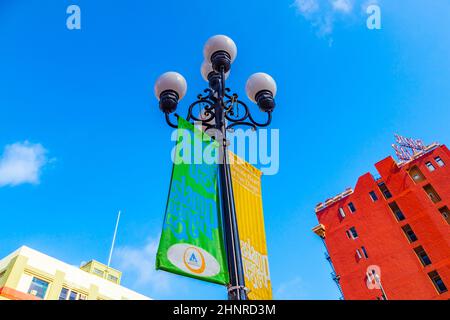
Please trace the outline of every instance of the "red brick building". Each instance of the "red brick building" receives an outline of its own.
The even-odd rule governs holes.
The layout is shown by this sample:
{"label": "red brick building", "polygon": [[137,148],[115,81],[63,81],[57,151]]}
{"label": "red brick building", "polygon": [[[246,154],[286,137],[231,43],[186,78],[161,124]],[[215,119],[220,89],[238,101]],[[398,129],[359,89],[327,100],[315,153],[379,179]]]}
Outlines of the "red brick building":
{"label": "red brick building", "polygon": [[345,299],[434,299],[450,299],[450,150],[444,145],[433,144],[414,156],[410,161],[397,163],[391,156],[375,164],[380,177],[374,177],[369,172],[359,178],[354,189],[349,188],[343,193],[316,206],[316,214],[320,224],[312,230],[322,238],[329,254],[328,259],[332,264],[334,277]]}

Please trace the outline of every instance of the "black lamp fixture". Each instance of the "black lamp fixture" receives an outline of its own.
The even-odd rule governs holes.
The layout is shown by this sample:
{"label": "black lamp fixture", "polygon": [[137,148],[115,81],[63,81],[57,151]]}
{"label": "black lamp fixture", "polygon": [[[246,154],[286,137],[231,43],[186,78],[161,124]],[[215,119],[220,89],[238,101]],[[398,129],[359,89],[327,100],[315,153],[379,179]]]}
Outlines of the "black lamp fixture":
{"label": "black lamp fixture", "polygon": [[[235,126],[240,125],[246,125],[254,128],[268,126],[271,121],[271,114],[275,107],[275,98],[277,91],[277,87],[274,80],[270,75],[261,72],[251,75],[247,81],[246,86],[246,92],[249,100],[253,102],[259,106],[260,110],[267,114],[267,122],[261,123],[254,120],[247,105],[243,101],[239,100],[237,94],[229,95],[230,89],[226,88],[225,83],[230,74],[231,66],[237,56],[237,48],[233,40],[224,35],[217,35],[212,37],[205,43],[203,53],[205,59],[201,67],[201,72],[203,79],[209,83],[209,88],[204,90],[205,96],[199,95],[198,100],[191,104],[188,111],[187,120],[209,122],[216,118],[214,111],[213,105],[221,100],[223,115],[227,121],[226,129],[230,129]],[[178,103],[185,95],[187,90],[187,84],[185,78],[180,74],[176,72],[167,72],[160,76],[156,82],[154,89],[155,95],[159,101],[159,106],[161,110],[165,115],[168,123],[171,127],[177,127],[169,118],[169,114],[175,113]],[[207,104],[206,113],[211,116],[207,120],[198,118],[197,115],[192,114],[193,108],[200,104]],[[244,117],[239,116],[238,110],[241,105],[244,110]]]}
{"label": "black lamp fixture", "polygon": [[155,94],[159,100],[159,106],[161,111],[167,114],[173,113],[176,109],[179,101],[185,96],[187,89],[187,83],[184,77],[180,74],[176,72],[166,72],[159,77],[155,84]]}

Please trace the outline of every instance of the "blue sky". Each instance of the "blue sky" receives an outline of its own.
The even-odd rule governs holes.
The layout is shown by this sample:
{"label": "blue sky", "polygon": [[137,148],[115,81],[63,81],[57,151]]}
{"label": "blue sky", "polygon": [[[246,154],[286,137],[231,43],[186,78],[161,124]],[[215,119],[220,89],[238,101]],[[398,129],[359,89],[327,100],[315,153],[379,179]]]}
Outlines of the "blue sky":
{"label": "blue sky", "polygon": [[[235,40],[239,51],[228,84],[243,97],[245,81],[250,74],[260,71],[273,75],[278,85],[277,106],[272,127],[280,129],[280,172],[276,175],[263,177],[264,205],[271,272],[275,297],[286,299],[337,299],[338,292],[330,277],[321,242],[310,230],[316,223],[314,205],[354,184],[358,177],[367,171],[374,172],[373,163],[393,153],[390,146],[394,133],[445,143],[450,141],[448,126],[450,93],[450,3],[446,0],[379,0],[382,22],[382,30],[367,30],[364,0],[252,1],[146,1],[122,2],[77,0],[71,1],[24,1],[2,0],[0,4],[0,246],[0,257],[24,244],[75,265],[93,258],[106,263],[117,211],[123,211],[112,265],[124,271],[123,284],[154,298],[221,299],[227,296],[223,287],[152,270],[163,216],[170,176],[171,130],[165,124],[152,91],[154,80],[163,72],[176,69],[188,80],[188,94],[179,107],[183,110],[206,85],[199,73],[204,42],[213,34],[226,34]],[[66,29],[66,9],[71,3],[81,6],[82,30]]]}

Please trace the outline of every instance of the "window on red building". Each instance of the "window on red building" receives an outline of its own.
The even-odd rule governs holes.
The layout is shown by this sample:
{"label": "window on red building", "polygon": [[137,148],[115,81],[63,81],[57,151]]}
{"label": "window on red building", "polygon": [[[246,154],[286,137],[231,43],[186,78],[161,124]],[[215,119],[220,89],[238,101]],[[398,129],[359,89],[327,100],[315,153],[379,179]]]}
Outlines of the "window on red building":
{"label": "window on red building", "polygon": [[384,182],[380,182],[382,183],[378,184],[380,190],[385,198],[385,199],[389,199],[393,196],[392,195],[387,187]]}
{"label": "window on red building", "polygon": [[378,200],[378,198],[375,192],[374,191],[370,191],[369,194],[372,200],[373,202],[374,200],[374,202]]}
{"label": "window on red building", "polygon": [[349,208],[352,213],[353,213],[357,210],[356,209],[353,203],[351,201],[348,205]]}
{"label": "window on red building", "polygon": [[417,166],[413,166],[409,171],[409,174],[412,179],[413,179],[415,183],[419,183],[427,179],[425,177]]}
{"label": "window on red building", "polygon": [[443,218],[445,219],[448,224],[450,224],[450,212],[448,207],[446,206],[443,207],[439,209],[439,210]]}
{"label": "window on red building", "polygon": [[412,243],[418,240],[417,236],[415,234],[409,224],[408,224],[404,226],[403,225],[402,229],[408,239],[410,243]]}
{"label": "window on red building", "polygon": [[428,275],[433,283],[433,284],[437,290],[440,294],[444,293],[448,291],[446,286],[441,277],[440,276],[437,271],[433,271],[429,273],[428,274]]}
{"label": "window on red building", "polygon": [[445,164],[441,158],[440,157],[436,157],[435,160],[437,164],[441,167],[443,167]]}
{"label": "window on red building", "polygon": [[345,218],[346,215],[344,210],[341,206],[338,211],[339,211],[339,214],[341,218]]}
{"label": "window on red building", "polygon": [[362,255],[359,249],[356,249],[356,254],[358,258],[358,259],[362,259]]}
{"label": "window on red building", "polygon": [[425,164],[429,171],[431,172],[435,171],[435,168],[431,162],[426,162]]}
{"label": "window on red building", "polygon": [[358,234],[355,227],[352,227],[346,231],[347,237],[351,239],[356,239],[358,238]]}
{"label": "window on red building", "polygon": [[362,259],[363,258],[367,259],[369,258],[366,250],[364,246],[363,245],[360,249],[356,249],[356,254],[358,258],[358,259]]}
{"label": "window on red building", "polygon": [[432,263],[431,260],[426,252],[422,246],[420,246],[414,249],[414,250],[422,264],[424,266],[430,265]]}
{"label": "window on red building", "polygon": [[442,200],[436,191],[431,184],[427,184],[427,185],[423,187],[425,191],[426,192],[430,199],[433,203],[436,203]]}
{"label": "window on red building", "polygon": [[366,249],[363,245],[361,248],[363,254],[366,259],[370,258],[369,257]]}
{"label": "window on red building", "polygon": [[397,221],[401,221],[405,220],[405,217],[403,213],[395,201],[391,203],[389,203],[389,206],[394,215],[397,220]]}

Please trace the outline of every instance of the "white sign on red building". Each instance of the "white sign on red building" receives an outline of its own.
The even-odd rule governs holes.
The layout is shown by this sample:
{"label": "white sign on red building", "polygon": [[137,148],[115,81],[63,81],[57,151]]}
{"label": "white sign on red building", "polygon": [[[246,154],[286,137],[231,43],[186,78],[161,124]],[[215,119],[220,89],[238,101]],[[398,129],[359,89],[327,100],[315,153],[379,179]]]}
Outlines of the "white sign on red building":
{"label": "white sign on red building", "polygon": [[424,144],[422,140],[418,139],[407,138],[397,134],[395,134],[396,144],[392,144],[397,156],[400,161],[407,161],[411,160],[415,153],[425,150],[426,146]]}

